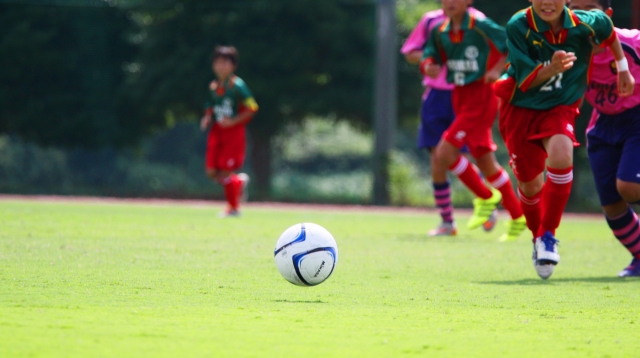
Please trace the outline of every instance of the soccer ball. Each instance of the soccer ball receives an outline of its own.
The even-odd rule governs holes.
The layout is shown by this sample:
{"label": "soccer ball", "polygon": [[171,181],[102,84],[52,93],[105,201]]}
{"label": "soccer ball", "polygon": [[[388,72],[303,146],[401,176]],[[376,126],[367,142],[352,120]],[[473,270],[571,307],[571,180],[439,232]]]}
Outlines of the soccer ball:
{"label": "soccer ball", "polygon": [[278,240],[274,252],[274,256],[277,269],[284,278],[295,285],[304,286],[315,286],[326,280],[332,273],[337,263],[338,257],[338,250],[335,240],[329,231],[319,225],[311,223],[299,223],[285,230]]}

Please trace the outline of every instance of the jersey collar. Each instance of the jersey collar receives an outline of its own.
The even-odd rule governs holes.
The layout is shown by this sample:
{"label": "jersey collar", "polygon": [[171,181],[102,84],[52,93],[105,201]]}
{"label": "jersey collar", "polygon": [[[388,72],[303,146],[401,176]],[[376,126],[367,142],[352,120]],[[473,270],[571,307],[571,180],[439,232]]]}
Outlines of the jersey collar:
{"label": "jersey collar", "polygon": [[[464,17],[462,21],[461,30],[472,30],[475,26],[476,22],[476,18],[467,11],[466,10]],[[450,18],[447,18],[443,23],[440,28],[441,33],[442,32],[450,32],[451,28],[451,22]]]}
{"label": "jersey collar", "polygon": [[[526,11],[526,15],[530,28],[539,33],[549,31],[551,27],[539,17],[534,11],[531,5]],[[577,18],[569,8],[565,6],[563,15],[563,28],[568,29],[577,26]]]}

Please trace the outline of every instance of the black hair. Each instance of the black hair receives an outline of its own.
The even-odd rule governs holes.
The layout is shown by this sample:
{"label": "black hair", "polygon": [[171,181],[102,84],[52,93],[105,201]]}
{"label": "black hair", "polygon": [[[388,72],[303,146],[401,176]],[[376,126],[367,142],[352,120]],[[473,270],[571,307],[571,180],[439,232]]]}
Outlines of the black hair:
{"label": "black hair", "polygon": [[232,46],[218,46],[214,49],[213,60],[214,61],[218,58],[225,58],[229,60],[236,66],[238,65],[238,56],[239,58],[238,52],[236,48]]}

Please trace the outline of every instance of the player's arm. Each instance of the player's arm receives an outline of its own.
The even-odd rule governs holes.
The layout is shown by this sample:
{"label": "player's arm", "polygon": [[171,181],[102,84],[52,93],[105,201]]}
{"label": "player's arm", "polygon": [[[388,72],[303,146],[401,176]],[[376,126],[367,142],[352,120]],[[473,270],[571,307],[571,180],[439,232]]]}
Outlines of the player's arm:
{"label": "player's arm", "polygon": [[529,55],[526,33],[527,29],[519,25],[515,22],[510,22],[506,28],[508,53],[509,52],[508,64],[511,68],[510,72],[517,81],[516,85],[521,91],[525,92],[534,87],[539,86],[558,74],[566,71],[573,66],[573,62],[577,59],[575,54],[562,51],[555,52],[550,62],[545,65],[532,59]]}
{"label": "player's arm", "polygon": [[202,131],[206,131],[212,122],[213,108],[210,104],[210,103],[205,104],[205,109],[203,117],[201,119],[200,126]]}
{"label": "player's arm", "polygon": [[419,64],[422,58],[424,46],[427,40],[425,31],[428,24],[431,20],[429,20],[426,13],[418,22],[410,34],[405,41],[401,49],[401,53],[405,56],[406,61],[410,64]]}
{"label": "player's arm", "polygon": [[405,54],[405,58],[408,63],[413,64],[417,64],[421,62],[423,51],[419,50],[415,50],[409,52]]}
{"label": "player's arm", "polygon": [[629,65],[611,19],[608,15],[601,11],[587,11],[579,15],[582,22],[587,25],[595,42],[603,47],[608,47],[612,53],[615,59],[618,72],[617,79],[617,86],[619,94],[623,97],[627,97],[633,94],[635,81],[629,70]]}
{"label": "player's arm", "polygon": [[497,24],[490,19],[486,19],[478,23],[478,28],[485,34],[493,56],[497,56],[498,60],[492,67],[488,69],[484,77],[486,83],[493,83],[501,77],[507,62],[507,54],[508,50],[507,45],[507,40],[505,28]]}
{"label": "player's arm", "polygon": [[619,39],[616,34],[615,39],[609,48],[614,56],[616,62],[617,70],[617,88],[620,96],[624,97],[628,97],[632,95],[634,91],[635,80],[630,71],[628,61],[626,58]]}
{"label": "player's arm", "polygon": [[237,89],[241,98],[242,104],[240,107],[241,108],[237,116],[232,118],[223,118],[219,123],[219,125],[226,128],[244,124],[249,122],[257,112],[259,108],[258,105],[253,96],[247,87],[244,83],[236,83]]}
{"label": "player's arm", "polygon": [[538,86],[546,82],[550,79],[556,76],[561,73],[565,72],[573,67],[574,62],[577,58],[574,53],[560,50],[555,52],[554,53],[550,63],[548,65],[544,66],[537,72],[536,77],[532,81],[529,86],[534,87]]}
{"label": "player's arm", "polygon": [[424,49],[420,66],[420,70],[423,75],[433,78],[437,78],[442,70],[441,65],[443,60],[439,49],[437,36],[439,36],[439,32],[435,28],[431,33],[430,39],[427,42]]}

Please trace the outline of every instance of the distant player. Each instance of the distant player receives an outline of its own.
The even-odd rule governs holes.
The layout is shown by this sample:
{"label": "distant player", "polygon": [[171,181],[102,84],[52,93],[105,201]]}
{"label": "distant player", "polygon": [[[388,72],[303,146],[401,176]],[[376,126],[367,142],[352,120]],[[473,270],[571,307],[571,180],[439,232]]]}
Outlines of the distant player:
{"label": "distant player", "polygon": [[[534,236],[533,262],[539,277],[546,279],[552,275],[554,267],[560,260],[555,235],[570,193],[573,179],[573,146],[577,145],[574,133],[574,123],[579,112],[578,105],[586,90],[590,59],[592,54],[591,41],[609,47],[621,69],[627,66],[620,43],[609,17],[601,11],[571,11],[565,5],[567,0],[531,0],[532,6],[514,15],[507,25],[508,49],[508,78],[496,84],[497,91],[503,99],[500,116],[500,129],[511,156],[511,165],[518,180],[522,208],[527,219],[527,224]],[[621,96],[629,96],[633,89],[633,79],[628,71],[619,71],[617,76],[618,90]],[[546,166],[547,180],[543,180]]]}
{"label": "distant player", "polygon": [[[625,67],[617,64],[612,53],[607,49],[595,46],[591,78],[586,93],[586,99],[594,108],[587,132],[587,145],[589,158],[601,204],[608,224],[616,238],[626,247],[633,257],[631,264],[619,273],[619,277],[640,276],[640,222],[629,204],[640,204],[640,81],[636,81],[634,95],[630,97],[619,96],[617,89],[617,72]],[[640,79],[640,30],[615,29],[622,45],[631,73],[636,79]],[[607,15],[612,16],[611,0],[572,0],[570,6],[571,10],[604,10]]]}
{"label": "distant player", "polygon": [[[494,153],[496,146],[492,139],[492,126],[497,114],[498,101],[490,84],[500,77],[504,65],[506,48],[506,38],[504,29],[488,19],[479,19],[467,10],[472,4],[473,0],[442,0],[442,6],[447,18],[440,26],[433,30],[425,48],[421,68],[424,74],[434,79],[440,75],[443,64],[448,68],[447,81],[455,85],[452,96],[455,119],[438,144],[435,153],[436,160],[455,174],[477,197],[474,201],[474,211],[467,225],[471,229],[479,227],[489,221],[492,213],[501,202],[513,218],[508,223],[506,239],[515,240],[526,227],[525,219],[515,194],[508,174],[496,161]],[[465,144],[476,161],[477,166],[494,188],[487,187],[473,165],[459,152]]]}
{"label": "distant player", "polygon": [[[450,236],[458,234],[453,214],[450,183],[447,176],[447,168],[436,160],[433,152],[443,135],[455,118],[451,102],[451,95],[454,85],[447,83],[447,72],[444,68],[438,77],[434,79],[424,75],[423,85],[427,88],[422,97],[420,115],[421,119],[418,130],[418,147],[427,149],[431,155],[431,171],[433,190],[436,205],[439,210],[442,220],[441,224],[429,232],[429,236]],[[440,9],[425,13],[414,28],[402,47],[401,52],[410,64],[419,64],[423,54],[424,49],[433,29],[440,25],[446,18],[444,11]],[[484,14],[470,7],[468,12],[478,18],[485,18]],[[496,219],[495,215],[484,227],[486,231],[493,229]]]}
{"label": "distant player", "polygon": [[203,131],[210,127],[205,156],[205,169],[207,176],[219,183],[223,186],[228,206],[220,217],[240,216],[239,205],[241,197],[245,194],[249,178],[245,173],[235,174],[238,169],[242,168],[245,159],[246,139],[246,132],[245,127],[258,110],[258,106],[245,82],[234,74],[238,64],[238,51],[233,47],[218,46],[214,51],[212,68],[217,78],[210,83],[209,89],[212,101],[206,105],[205,114],[201,120],[201,127]]}

